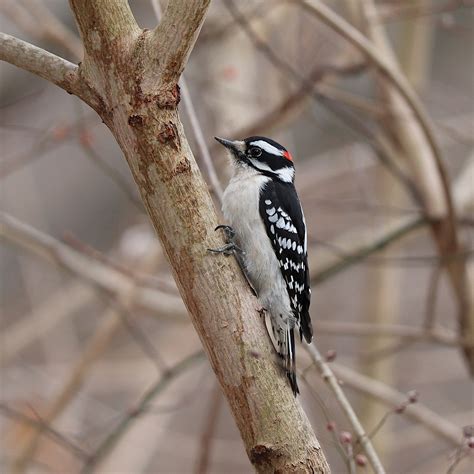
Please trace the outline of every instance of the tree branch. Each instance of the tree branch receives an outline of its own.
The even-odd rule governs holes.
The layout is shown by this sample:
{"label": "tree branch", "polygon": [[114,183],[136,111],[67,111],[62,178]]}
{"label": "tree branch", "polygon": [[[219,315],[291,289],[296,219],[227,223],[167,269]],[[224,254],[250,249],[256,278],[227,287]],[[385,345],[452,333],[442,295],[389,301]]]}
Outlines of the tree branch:
{"label": "tree branch", "polygon": [[69,93],[77,96],[90,105],[96,102],[95,94],[82,82],[79,76],[79,67],[62,58],[10,35],[0,32],[0,59],[38,76],[60,87]]}
{"label": "tree branch", "polygon": [[[448,178],[438,151],[434,145],[434,131],[429,134],[423,121],[418,116],[414,121],[411,117],[410,110],[411,104],[402,97],[398,86],[386,80],[386,76],[379,75],[379,86],[387,101],[390,112],[395,113],[395,117],[388,125],[396,139],[401,152],[413,170],[414,180],[417,184],[426,213],[430,216],[439,215],[440,219],[431,222],[431,227],[443,265],[447,269],[451,284],[457,298],[459,326],[463,337],[474,342],[474,302],[473,293],[468,289],[472,286],[464,259],[449,259],[449,255],[462,253],[455,220],[455,212]],[[373,0],[365,0],[361,5],[361,12],[366,24],[367,33],[373,44],[391,67],[398,72],[398,63],[385,31],[378,21],[378,10]],[[474,377],[474,351],[466,347],[464,351],[470,372]],[[397,116],[406,117],[400,120]],[[405,77],[400,73],[401,78]]]}
{"label": "tree branch", "polygon": [[359,337],[364,336],[376,336],[380,338],[390,337],[404,339],[412,341],[424,341],[435,342],[450,347],[469,346],[471,341],[465,341],[461,339],[453,332],[441,326],[435,326],[427,328],[396,324],[385,324],[355,323],[344,321],[324,321],[317,320],[315,323],[315,331],[320,333],[333,334],[341,336]]}
{"label": "tree branch", "polygon": [[[119,270],[83,254],[50,236],[24,223],[5,213],[0,213],[0,237],[13,244],[30,251],[54,263],[71,272],[93,286],[116,295],[123,293],[133,281],[133,275],[127,275]],[[185,310],[181,300],[176,296],[151,287],[141,286],[137,296],[140,306],[159,314],[163,317],[175,320],[185,320]]]}
{"label": "tree branch", "polygon": [[196,363],[202,360],[203,354],[201,350],[188,356],[166,371],[153,386],[144,393],[133,409],[128,412],[117,424],[115,427],[99,446],[86,462],[82,471],[84,474],[92,472],[101,463],[114,447],[129,428],[132,423],[137,420],[139,416],[145,413],[149,405],[159,394],[165,390],[172,381]]}
{"label": "tree branch", "polygon": [[[474,298],[470,288],[472,282],[464,259],[450,259],[449,255],[461,254],[462,250],[458,237],[455,212],[447,175],[443,166],[441,153],[429,118],[414,91],[404,76],[399,70],[389,48],[384,46],[381,36],[376,44],[368,40],[357,30],[318,0],[294,0],[308,12],[314,15],[364,53],[381,74],[387,84],[397,94],[396,99],[408,112],[412,112],[415,126],[402,122],[397,135],[399,142],[408,146],[404,153],[416,151],[412,161],[417,171],[420,192],[426,212],[431,219],[431,228],[441,257],[450,277],[450,282],[457,299],[459,327],[464,339],[474,342]],[[474,377],[474,351],[466,346],[464,352],[469,371]],[[424,159],[422,167],[420,158],[423,149],[428,153],[428,160]],[[364,2],[363,5],[368,12],[373,2]],[[432,192],[433,182],[439,192]],[[427,184],[427,175],[434,178]],[[377,11],[372,7],[372,14]]]}
{"label": "tree branch", "polygon": [[[187,82],[184,76],[182,76],[179,82],[181,93],[182,101],[186,115],[188,116],[189,122],[200,154],[201,162],[206,170],[208,178],[212,187],[212,190],[220,202],[222,200],[223,190],[218,177],[202,128],[197,116],[189,88],[188,87]],[[161,7],[158,0],[150,0],[156,17],[159,22],[162,15]]]}
{"label": "tree branch", "polygon": [[385,474],[385,470],[371,442],[352,407],[350,404],[334,374],[328,364],[324,361],[315,344],[304,345],[307,351],[323,379],[330,388],[334,395],[338,403],[349,421],[363,449],[366,454],[373,469],[376,474]]}
{"label": "tree branch", "polygon": [[44,420],[32,418],[16,410],[11,408],[3,403],[0,403],[0,413],[10,418],[18,421],[42,431],[45,435],[49,437],[56,443],[73,454],[73,455],[82,460],[86,460],[89,455],[78,445],[68,439],[50,426]]}
{"label": "tree branch", "polygon": [[[351,249],[342,255],[339,255],[335,258],[333,254],[329,258],[321,259],[319,253],[310,252],[311,258],[310,257],[311,278],[312,284],[319,284],[343,270],[363,260],[374,253],[384,249],[392,243],[399,240],[410,233],[421,228],[427,221],[423,218],[418,218],[402,219],[398,220],[388,228],[384,228],[380,234],[374,238],[371,233],[369,242],[364,241],[364,235],[359,235],[359,240],[355,239],[352,233],[350,241]],[[325,264],[325,260],[329,262]]]}
{"label": "tree branch", "polygon": [[[372,397],[392,408],[397,408],[406,403],[407,396],[383,383],[361,374],[349,368],[337,363],[331,363],[332,368],[337,377],[341,379],[346,385],[364,394]],[[455,425],[441,417],[420,403],[407,405],[403,412],[406,416],[421,424],[456,447],[462,444],[462,430]]]}
{"label": "tree branch", "polygon": [[[133,34],[138,34],[140,30],[130,9],[128,1],[124,0],[69,0],[70,6],[74,13],[85,51],[85,62],[90,57],[95,57],[99,59],[98,63],[116,60],[124,51],[123,47],[128,44],[124,39]],[[108,57],[103,53],[110,53]]]}
{"label": "tree branch", "polygon": [[154,50],[153,57],[159,62],[162,73],[161,80],[172,83],[176,83],[179,79],[203,24],[206,13],[211,0],[198,0],[191,2],[184,0],[169,1],[166,10],[160,23],[155,29],[152,34],[150,45]]}
{"label": "tree branch", "polygon": [[136,25],[126,1],[86,0],[70,0],[84,42],[85,56],[80,68],[80,78],[100,95],[101,101],[95,108],[118,142],[128,162],[145,206],[169,260],[178,287],[235,418],[251,462],[260,472],[312,472],[327,473],[329,469],[317,439],[302,408],[291,392],[279,366],[274,359],[274,352],[257,310],[258,306],[235,260],[209,254],[207,249],[222,245],[222,238],[213,231],[218,222],[211,198],[191,152],[178,115],[179,91],[177,82],[203,21],[210,0],[171,2],[158,28],[152,32],[141,31]]}
{"label": "tree branch", "polygon": [[[65,409],[76,395],[91,367],[109,344],[124,321],[120,316],[122,311],[132,310],[136,303],[136,299],[139,289],[137,282],[132,279],[125,289],[116,297],[115,304],[111,304],[98,319],[100,323],[86,344],[80,356],[65,379],[62,387],[48,408],[44,416],[44,421],[51,424]],[[41,434],[41,430],[34,429],[27,434],[19,445],[15,457],[14,465],[17,472],[23,472],[37,449]],[[155,268],[159,255],[156,247],[152,247],[137,265],[144,271],[151,271]]]}
{"label": "tree branch", "polygon": [[[408,82],[401,72],[388,60],[383,57],[374,45],[357,30],[348,23],[319,0],[293,0],[309,13],[316,16],[323,22],[363,52],[372,63],[389,81],[405,100],[421,127],[431,148],[436,161],[437,166],[442,169],[442,157],[431,124],[430,120],[418,98]],[[434,218],[443,218],[447,209],[441,209],[435,208],[432,212],[429,217]]]}

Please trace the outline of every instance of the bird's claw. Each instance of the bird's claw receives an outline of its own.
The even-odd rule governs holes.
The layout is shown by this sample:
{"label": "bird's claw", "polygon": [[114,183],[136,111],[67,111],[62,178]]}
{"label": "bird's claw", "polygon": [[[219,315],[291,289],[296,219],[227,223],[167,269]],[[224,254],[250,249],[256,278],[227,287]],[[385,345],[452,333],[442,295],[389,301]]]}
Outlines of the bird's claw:
{"label": "bird's claw", "polygon": [[228,241],[233,241],[233,238],[234,240],[236,234],[234,229],[231,226],[227,225],[218,225],[214,230],[216,231],[220,229],[224,229],[224,233]]}
{"label": "bird's claw", "polygon": [[221,247],[214,249],[208,248],[207,250],[214,253],[222,253],[227,256],[231,255],[236,251],[241,253],[242,251],[237,245],[232,242],[231,242]]}
{"label": "bird's claw", "polygon": [[235,253],[244,254],[243,250],[236,244],[235,245],[234,239],[236,234],[234,230],[231,226],[227,225],[218,225],[215,229],[215,231],[222,229],[224,232],[226,239],[226,245],[215,249],[208,248],[208,251],[215,253],[222,253],[227,256],[231,255]]}

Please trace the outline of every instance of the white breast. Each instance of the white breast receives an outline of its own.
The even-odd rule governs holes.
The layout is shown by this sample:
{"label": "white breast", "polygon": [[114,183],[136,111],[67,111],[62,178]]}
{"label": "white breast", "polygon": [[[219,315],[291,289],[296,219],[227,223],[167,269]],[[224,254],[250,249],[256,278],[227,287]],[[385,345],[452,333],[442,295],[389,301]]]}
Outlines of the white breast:
{"label": "white breast", "polygon": [[275,322],[282,326],[286,325],[289,320],[293,320],[291,308],[286,286],[270,241],[267,235],[259,213],[259,195],[263,185],[271,179],[262,175],[252,169],[245,169],[238,172],[231,180],[223,195],[223,204],[222,208],[227,224],[231,225],[236,233],[236,242],[245,253],[244,258],[246,272],[259,297],[260,302],[270,313]]}

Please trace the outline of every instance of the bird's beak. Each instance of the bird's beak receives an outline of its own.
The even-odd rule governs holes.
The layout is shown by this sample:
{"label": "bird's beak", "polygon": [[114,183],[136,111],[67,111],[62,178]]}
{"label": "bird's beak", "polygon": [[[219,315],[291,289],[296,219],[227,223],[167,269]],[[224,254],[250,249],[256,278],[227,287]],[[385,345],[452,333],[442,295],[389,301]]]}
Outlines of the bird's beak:
{"label": "bird's beak", "polygon": [[240,140],[233,141],[217,137],[214,137],[217,141],[234,153],[234,154],[238,155],[240,151],[240,153],[245,152],[245,142],[243,141],[238,141]]}

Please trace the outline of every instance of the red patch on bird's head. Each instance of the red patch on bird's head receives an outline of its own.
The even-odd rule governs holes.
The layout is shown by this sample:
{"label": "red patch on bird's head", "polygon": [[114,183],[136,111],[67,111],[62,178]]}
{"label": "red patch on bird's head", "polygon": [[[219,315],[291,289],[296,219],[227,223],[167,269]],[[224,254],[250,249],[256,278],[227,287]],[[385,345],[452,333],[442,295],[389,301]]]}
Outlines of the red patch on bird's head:
{"label": "red patch on bird's head", "polygon": [[291,153],[288,151],[284,151],[283,154],[284,157],[290,161],[294,161],[293,160]]}

